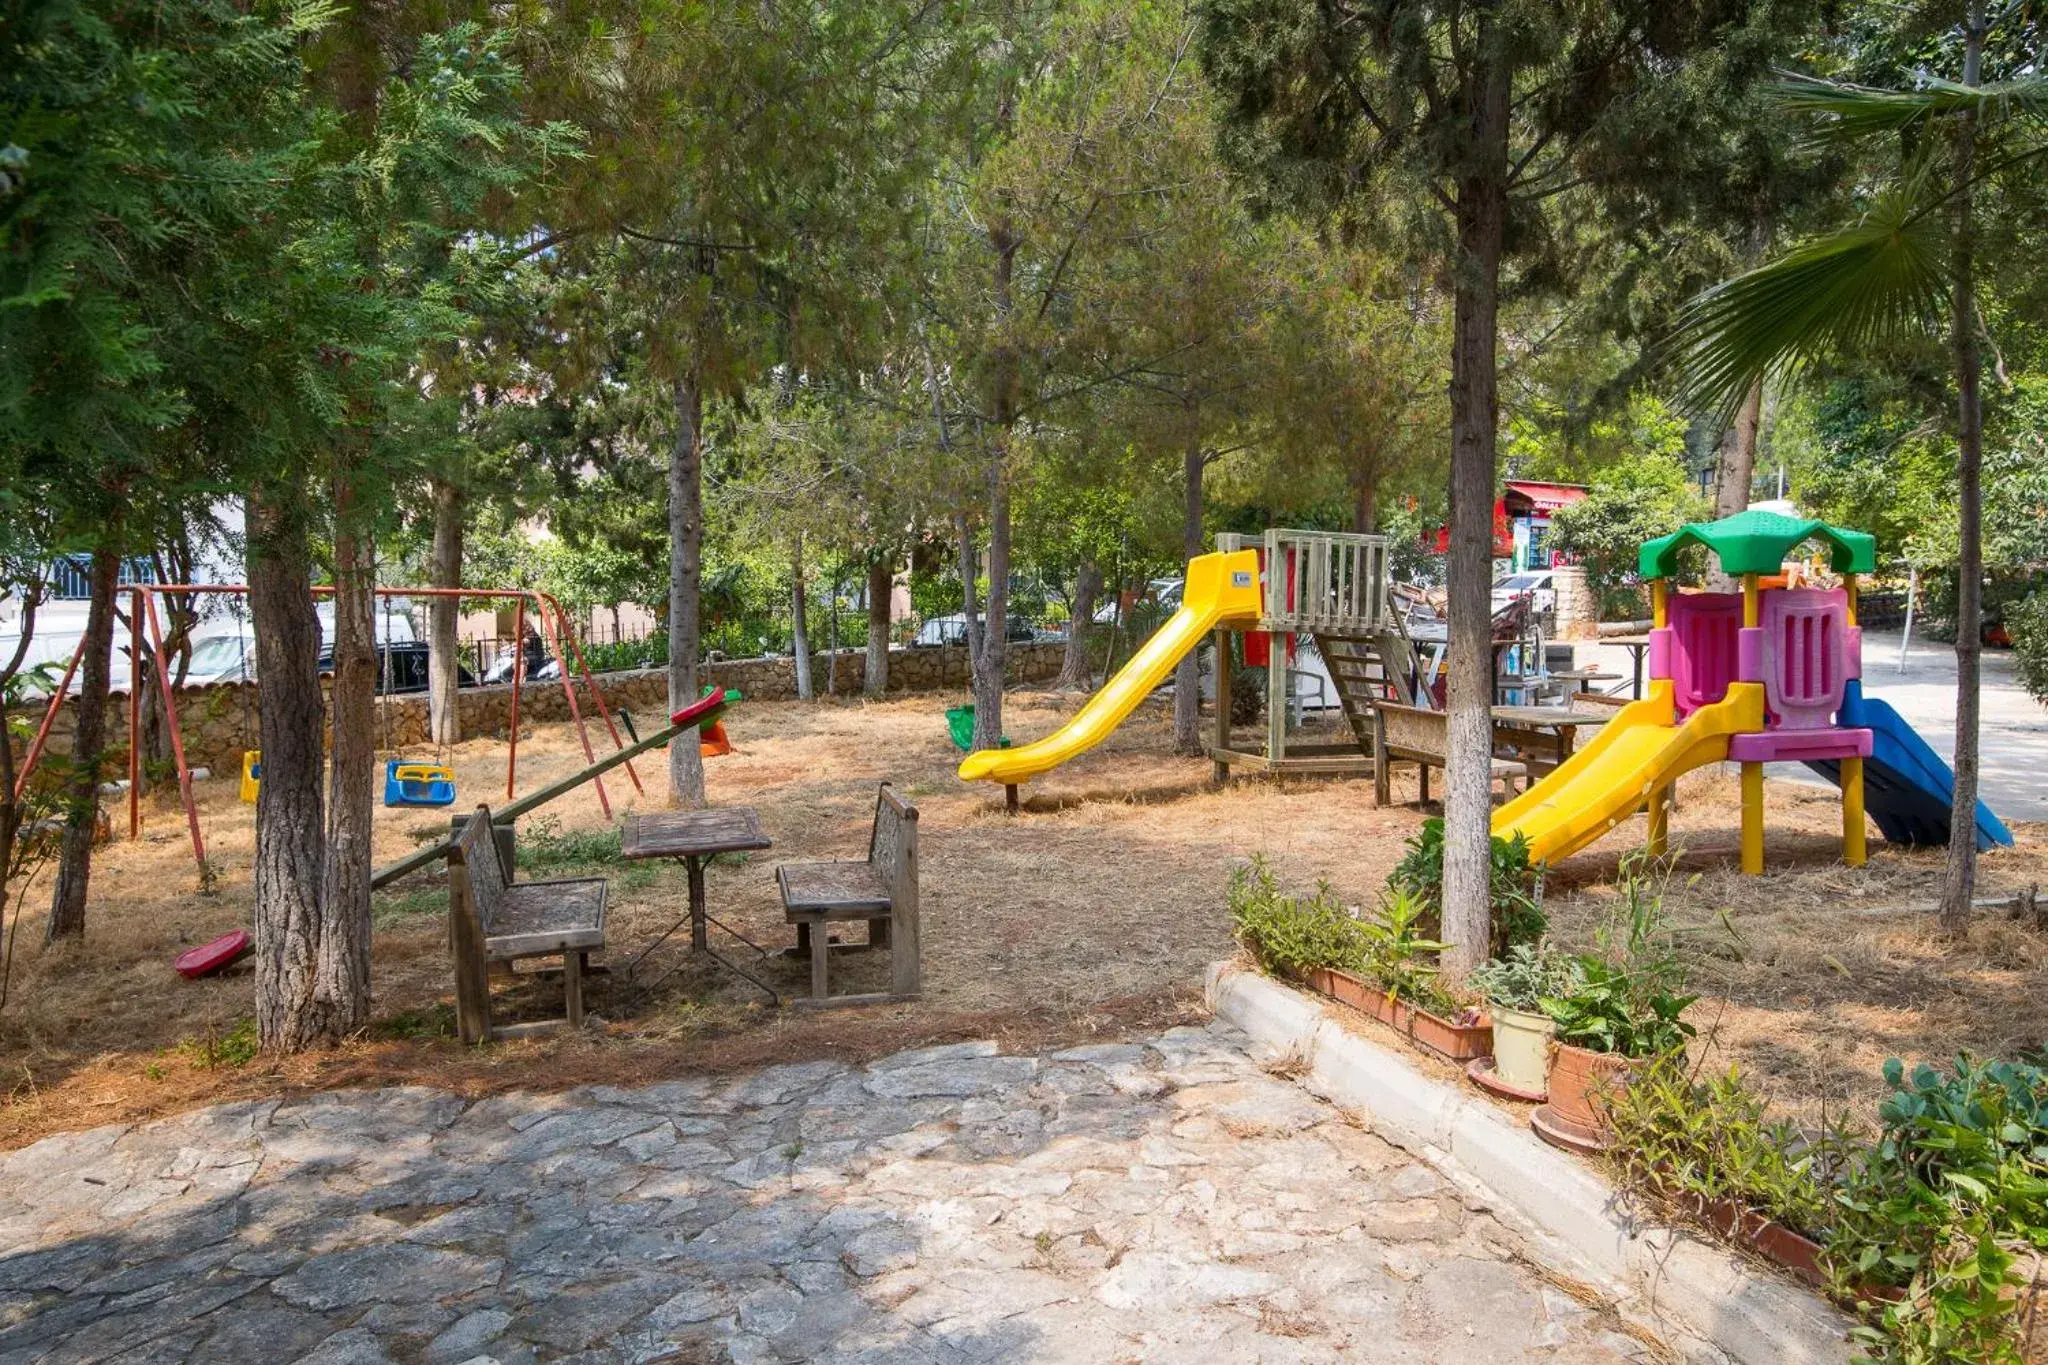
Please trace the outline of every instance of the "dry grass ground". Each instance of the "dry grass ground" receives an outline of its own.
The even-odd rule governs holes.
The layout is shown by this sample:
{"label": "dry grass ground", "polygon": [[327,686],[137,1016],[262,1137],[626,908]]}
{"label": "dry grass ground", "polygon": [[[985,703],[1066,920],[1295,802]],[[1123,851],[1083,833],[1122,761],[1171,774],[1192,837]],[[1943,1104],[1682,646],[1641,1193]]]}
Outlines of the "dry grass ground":
{"label": "dry grass ground", "polygon": [[[916,1004],[843,1011],[773,1010],[756,989],[692,960],[676,938],[655,951],[642,974],[680,969],[646,993],[624,981],[623,965],[685,913],[681,869],[605,860],[606,820],[588,786],[521,823],[521,846],[543,859],[521,876],[604,875],[612,880],[611,977],[599,981],[591,1003],[610,1028],[584,1036],[465,1051],[450,1039],[443,883],[427,873],[377,896],[374,1025],[337,1052],[284,1062],[238,1061],[236,1026],[250,1013],[248,969],[186,983],[169,969],[174,953],[248,921],[253,816],[227,780],[202,784],[201,818],[219,889],[202,897],[176,804],[158,797],[139,842],[110,845],[97,861],[87,941],[53,950],[40,947],[46,882],[31,892],[0,1025],[0,1147],[42,1134],[247,1094],[414,1081],[470,1090],[656,1079],[679,1071],[819,1055],[860,1056],[972,1034],[1030,1046],[1171,1023],[1198,1011],[1201,966],[1231,951],[1224,892],[1230,864],[1262,850],[1292,882],[1327,877],[1348,899],[1370,899],[1423,816],[1412,807],[1373,810],[1369,781],[1248,782],[1213,790],[1206,762],[1172,756],[1165,710],[1150,706],[1097,751],[1034,784],[1022,819],[1003,815],[999,790],[960,785],[937,696],[877,703],[744,703],[729,724],[741,752],[708,764],[714,802],[757,806],[776,846],[772,853],[719,861],[708,874],[712,914],[764,947],[789,943],[771,875],[775,861],[861,855],[877,780],[890,779],[921,807],[926,999]],[[2043,1041],[2048,937],[1988,921],[1960,948],[1939,941],[1926,914],[1860,915],[1856,908],[1932,901],[1941,876],[1939,851],[1903,853],[1873,839],[1870,867],[1850,872],[1835,861],[1836,808],[1829,793],[1783,783],[1770,787],[1770,875],[1754,881],[1734,875],[1734,784],[1707,773],[1685,783],[1673,835],[1686,848],[1668,898],[1680,921],[1700,928],[1697,1020],[1718,1050],[1756,1069],[1790,1109],[1812,1115],[1824,1103],[1868,1101],[1883,1057],[2019,1050]],[[1617,861],[1642,838],[1639,821],[1553,871],[1550,908],[1561,938],[1585,941],[1614,899]],[[2048,879],[2048,832],[2037,826],[1983,865],[1984,895]],[[520,748],[521,792],[583,763],[570,726],[541,726]],[[454,752],[464,808],[504,795],[504,745],[482,739]],[[447,811],[379,810],[378,860],[390,860],[445,830]],[[1072,699],[1024,692],[1011,698],[1010,731],[1023,741],[1050,730]],[[804,990],[801,963],[764,961],[714,930],[713,945],[792,996]],[[532,1015],[560,1005],[546,980],[514,988],[508,1012]],[[883,963],[848,956],[844,985],[880,980]],[[609,785],[616,816],[639,801],[622,771]],[[641,763],[642,780],[658,795],[659,764]]]}

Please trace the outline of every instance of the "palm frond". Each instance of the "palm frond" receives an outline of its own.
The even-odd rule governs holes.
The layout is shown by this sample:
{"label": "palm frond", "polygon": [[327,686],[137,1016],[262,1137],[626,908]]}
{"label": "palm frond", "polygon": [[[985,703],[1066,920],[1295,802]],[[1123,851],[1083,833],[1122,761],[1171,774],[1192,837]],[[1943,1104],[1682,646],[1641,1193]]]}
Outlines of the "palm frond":
{"label": "palm frond", "polygon": [[1772,92],[1779,106],[1789,112],[1819,118],[1812,137],[1819,142],[1857,141],[1898,133],[1942,116],[1974,108],[1984,122],[2048,117],[2048,78],[2040,77],[1973,87],[1931,77],[1912,90],[1895,90],[1826,81],[1808,77],[1791,77],[1774,85]]}
{"label": "palm frond", "polygon": [[1805,242],[1778,259],[1700,294],[1683,311],[1669,343],[1682,363],[1687,396],[1698,405],[1732,411],[1754,380],[1788,376],[1815,359],[1867,350],[1938,325],[1949,287],[1943,215],[1923,211],[1928,181],[1924,173],[1912,175],[1853,225]]}

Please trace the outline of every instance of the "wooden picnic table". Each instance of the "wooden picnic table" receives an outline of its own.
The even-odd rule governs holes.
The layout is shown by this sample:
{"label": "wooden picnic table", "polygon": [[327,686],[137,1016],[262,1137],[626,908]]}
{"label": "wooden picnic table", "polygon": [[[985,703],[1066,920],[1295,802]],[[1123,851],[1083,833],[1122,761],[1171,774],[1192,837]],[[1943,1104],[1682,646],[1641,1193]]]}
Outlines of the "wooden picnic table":
{"label": "wooden picnic table", "polygon": [[[655,812],[628,817],[622,834],[621,855],[625,860],[674,859],[685,863],[688,879],[688,920],[693,951],[704,952],[725,966],[775,994],[771,988],[709,949],[707,926],[709,922],[704,868],[710,859],[721,853],[765,850],[773,846],[755,808],[736,806],[697,810]],[[685,922],[681,918],[636,957],[628,973]],[[758,951],[763,951],[740,935],[733,933]]]}
{"label": "wooden picnic table", "polygon": [[[1534,772],[1540,767],[1546,771],[1562,764],[1572,753],[1578,728],[1602,726],[1612,718],[1612,713],[1555,706],[1495,706],[1492,710],[1496,751],[1504,745],[1515,750],[1516,755]],[[1537,753],[1531,746],[1531,741],[1539,738],[1548,739],[1550,754]]]}

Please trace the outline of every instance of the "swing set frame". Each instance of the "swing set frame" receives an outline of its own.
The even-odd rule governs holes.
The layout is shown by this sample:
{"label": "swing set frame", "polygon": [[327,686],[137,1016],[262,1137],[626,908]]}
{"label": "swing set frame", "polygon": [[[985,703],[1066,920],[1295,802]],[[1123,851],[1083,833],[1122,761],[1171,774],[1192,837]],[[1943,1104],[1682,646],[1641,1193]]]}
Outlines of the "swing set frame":
{"label": "swing set frame", "polygon": [[[509,600],[515,603],[514,652],[508,723],[510,737],[506,768],[506,798],[515,794],[520,699],[525,679],[525,628],[530,605],[544,645],[561,664],[560,683],[588,763],[598,762],[568,663],[590,695],[618,753],[627,747],[589,668],[565,610],[552,595],[535,589],[415,587],[380,587],[373,590],[380,599],[398,597]],[[155,678],[162,695],[183,808],[196,862],[205,877],[207,862],[177,708],[176,691],[170,683],[156,598],[168,594],[249,595],[247,584],[124,584],[117,590],[130,596],[130,658],[128,776],[129,839],[139,838],[142,824],[140,797],[140,710],[143,681],[143,642],[146,623]],[[17,777],[15,795],[20,798],[43,753],[86,646],[81,635],[27,751]],[[602,777],[595,778],[596,793],[607,820],[612,812]],[[637,793],[646,791],[629,758],[623,761]],[[333,586],[313,586],[313,596],[333,596]]]}

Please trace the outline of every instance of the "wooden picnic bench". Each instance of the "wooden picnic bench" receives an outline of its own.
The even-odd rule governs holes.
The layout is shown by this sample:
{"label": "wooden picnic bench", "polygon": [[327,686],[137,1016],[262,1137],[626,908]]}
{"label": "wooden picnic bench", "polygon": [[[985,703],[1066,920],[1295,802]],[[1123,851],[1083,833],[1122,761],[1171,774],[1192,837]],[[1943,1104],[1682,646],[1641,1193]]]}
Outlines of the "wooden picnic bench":
{"label": "wooden picnic bench", "polygon": [[[1425,803],[1429,800],[1429,767],[1444,768],[1448,734],[1448,713],[1382,701],[1374,707],[1375,771],[1375,805],[1388,805],[1391,799],[1390,778],[1394,761],[1416,762],[1419,773],[1419,800]],[[1519,782],[1526,780],[1527,768],[1522,762],[1495,758],[1491,763],[1491,780],[1500,781],[1511,794]]]}
{"label": "wooden picnic bench", "polygon": [[[885,781],[879,787],[866,859],[783,864],[776,870],[787,920],[798,927],[798,955],[809,954],[813,1004],[845,1005],[914,999],[921,994],[921,947],[919,938],[917,809],[900,798]],[[891,954],[891,987],[890,991],[834,996],[829,992],[830,923],[863,920],[868,924],[868,943],[851,947],[888,948]]]}
{"label": "wooden picnic bench", "polygon": [[[454,841],[448,855],[450,899],[449,934],[455,969],[458,1032],[464,1043],[479,1043],[495,1037],[527,1036],[582,1025],[584,1017],[582,986],[590,952],[604,948],[607,882],[600,878],[514,883],[505,865],[487,806],[479,806]],[[565,1010],[563,1018],[493,1027],[490,1016],[489,976],[494,967],[508,973],[519,959],[554,956],[562,958]]]}

